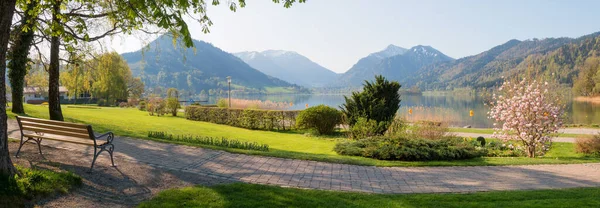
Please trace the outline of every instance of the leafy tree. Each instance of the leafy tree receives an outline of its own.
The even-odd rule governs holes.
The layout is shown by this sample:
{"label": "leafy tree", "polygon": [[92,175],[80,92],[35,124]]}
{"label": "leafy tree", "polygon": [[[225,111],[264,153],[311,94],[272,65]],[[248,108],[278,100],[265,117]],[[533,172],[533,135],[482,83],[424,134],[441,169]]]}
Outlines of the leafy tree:
{"label": "leafy tree", "polygon": [[68,90],[68,95],[77,99],[79,94],[86,92],[89,93],[91,92],[91,86],[94,81],[90,64],[90,62],[85,62],[82,64],[74,64],[68,66],[69,70],[61,73],[61,81],[62,85],[66,87],[69,91]]}
{"label": "leafy tree", "polygon": [[12,111],[14,113],[24,113],[23,102],[23,95],[24,79],[27,72],[27,65],[31,62],[28,57],[31,46],[34,40],[34,27],[36,26],[37,10],[39,4],[39,0],[31,0],[29,4],[26,5],[24,10],[22,20],[12,33],[15,33],[13,47],[9,54],[11,59],[8,65],[9,70],[8,75],[11,84],[12,104],[13,104]]}
{"label": "leafy tree", "polygon": [[179,100],[179,92],[174,88],[169,88],[167,92],[167,96],[166,107],[168,111],[173,115],[171,116],[177,116],[177,112],[180,107]]}
{"label": "leafy tree", "polygon": [[499,90],[502,95],[494,96],[494,100],[491,104],[492,108],[489,113],[490,117],[501,125],[501,128],[497,128],[494,134],[497,137],[504,140],[514,140],[521,141],[525,147],[529,157],[535,157],[538,153],[543,154],[550,148],[546,145],[551,141],[551,134],[557,133],[562,125],[562,119],[563,109],[558,98],[553,95],[553,90],[545,83],[534,81],[529,82],[525,79],[519,82],[505,82]]}
{"label": "leafy tree", "polygon": [[398,92],[401,86],[398,82],[386,80],[384,76],[379,75],[375,77],[374,82],[365,81],[362,92],[353,92],[351,97],[344,96],[346,103],[341,106],[343,112],[348,120],[347,121],[350,126],[353,126],[360,117],[365,118],[368,120],[375,120],[378,124],[376,131],[379,134],[383,134],[387,129],[387,127],[393,119],[400,106],[400,95]]}
{"label": "leafy tree", "polygon": [[140,77],[132,77],[130,76],[127,80],[127,89],[129,97],[130,98],[137,99],[141,98],[144,92],[144,88],[145,86]]}
{"label": "leafy tree", "polygon": [[[9,37],[11,24],[16,2],[16,0],[2,0],[0,3],[0,78],[0,95],[6,95],[6,81],[5,77],[6,73],[6,54],[8,46]],[[13,177],[16,172],[16,170],[11,160],[8,147],[8,141],[6,105],[6,96],[0,96],[0,180],[8,180]]]}
{"label": "leafy tree", "polygon": [[94,78],[91,88],[92,96],[106,99],[108,103],[112,104],[119,100],[126,100],[128,96],[128,89],[127,82],[132,73],[129,67],[123,58],[116,51],[111,53],[106,53],[99,56],[96,60],[92,60],[93,64],[92,65],[93,67],[91,72]]}
{"label": "leafy tree", "polygon": [[28,73],[26,74],[24,82],[25,86],[36,91],[36,93],[42,94],[43,95],[47,95],[48,91],[47,92],[49,81],[48,83],[48,79],[47,72],[42,68],[38,65],[29,65],[28,68]]}
{"label": "leafy tree", "polygon": [[596,84],[600,82],[600,58],[596,57],[590,57],[585,60],[583,65],[580,69],[579,74],[573,85],[573,90],[576,95],[589,96],[595,95],[600,93],[600,84]]}

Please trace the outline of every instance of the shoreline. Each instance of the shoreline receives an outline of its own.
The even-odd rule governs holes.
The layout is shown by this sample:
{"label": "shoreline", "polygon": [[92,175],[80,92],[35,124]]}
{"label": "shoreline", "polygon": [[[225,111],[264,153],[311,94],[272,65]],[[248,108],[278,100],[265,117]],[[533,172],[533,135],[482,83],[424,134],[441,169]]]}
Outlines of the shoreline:
{"label": "shoreline", "polygon": [[592,96],[594,97],[586,96],[579,96],[577,97],[576,97],[572,100],[579,102],[586,102],[594,104],[600,104],[600,96]]}

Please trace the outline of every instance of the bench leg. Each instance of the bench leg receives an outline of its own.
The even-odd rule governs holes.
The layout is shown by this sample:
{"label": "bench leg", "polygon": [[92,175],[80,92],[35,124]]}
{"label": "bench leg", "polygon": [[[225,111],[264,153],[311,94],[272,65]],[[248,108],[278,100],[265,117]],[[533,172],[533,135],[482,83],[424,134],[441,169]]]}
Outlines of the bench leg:
{"label": "bench leg", "polygon": [[41,149],[41,145],[42,139],[40,138],[38,139],[33,139],[37,142],[39,153],[43,158],[44,156],[42,153]]}
{"label": "bench leg", "polygon": [[94,149],[94,155],[90,170],[87,172],[90,172],[90,174],[93,170],[94,165],[97,158],[97,157],[102,150],[99,152],[97,152],[97,148],[95,146]]}
{"label": "bench leg", "polygon": [[109,153],[111,158],[111,162],[113,167],[116,167],[114,163],[113,154],[114,150],[114,146],[113,144],[109,144],[111,145],[108,150]]}
{"label": "bench leg", "polygon": [[15,155],[15,157],[19,158],[18,157],[18,156],[22,147],[29,139],[27,139],[24,143],[23,138],[23,136],[21,136],[21,138],[20,145]]}
{"label": "bench leg", "polygon": [[39,153],[43,158],[43,155],[41,149],[41,145],[42,139],[37,139],[30,137],[28,137],[28,139],[24,141],[23,142],[23,138],[21,138],[20,146],[19,147],[16,154],[15,153],[15,157],[19,157],[18,156],[22,147],[26,143],[30,140],[32,140],[36,142],[38,146]]}

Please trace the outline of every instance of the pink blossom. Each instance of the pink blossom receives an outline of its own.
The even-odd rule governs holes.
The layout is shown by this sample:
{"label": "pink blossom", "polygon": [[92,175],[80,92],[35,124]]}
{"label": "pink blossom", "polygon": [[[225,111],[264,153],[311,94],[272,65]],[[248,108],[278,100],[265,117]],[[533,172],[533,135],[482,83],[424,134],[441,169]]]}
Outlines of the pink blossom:
{"label": "pink blossom", "polygon": [[[537,146],[545,147],[551,140],[551,135],[557,133],[562,124],[561,115],[563,114],[563,110],[559,100],[551,95],[547,82],[542,83],[535,81],[528,82],[524,78],[521,82],[515,83],[505,82],[499,89],[499,95],[493,94],[494,101],[490,103],[491,109],[488,113],[490,119],[492,119],[502,128],[495,128],[494,137],[505,140],[520,140],[526,148],[530,157],[534,157]],[[542,148],[537,150],[545,151],[548,148]]]}

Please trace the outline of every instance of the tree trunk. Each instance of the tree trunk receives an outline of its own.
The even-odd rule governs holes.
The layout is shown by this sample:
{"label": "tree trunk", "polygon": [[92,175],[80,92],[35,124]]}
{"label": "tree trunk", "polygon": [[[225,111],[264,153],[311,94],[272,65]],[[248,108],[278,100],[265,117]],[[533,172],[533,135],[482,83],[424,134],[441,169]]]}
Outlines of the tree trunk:
{"label": "tree trunk", "polygon": [[8,43],[13,14],[14,12],[16,0],[0,0],[0,77],[1,75],[0,82],[0,175],[5,175],[11,177],[16,173],[16,171],[11,160],[8,147],[7,126],[6,101],[6,81],[5,77],[6,71],[6,54],[8,47]]}
{"label": "tree trunk", "polygon": [[[50,55],[49,80],[48,100],[48,104],[50,119],[53,120],[64,121],[60,104],[59,79],[60,69],[59,56],[60,48],[59,50],[60,42],[60,38],[58,34],[54,34],[51,38]],[[60,1],[54,2],[53,9],[53,22],[59,22],[58,14],[60,11]]]}
{"label": "tree trunk", "polygon": [[528,157],[533,158],[535,158],[535,146],[531,145],[527,147],[528,153]]}
{"label": "tree trunk", "polygon": [[22,114],[24,113],[23,100],[23,95],[24,79],[27,73],[27,65],[29,61],[28,57],[30,48],[34,38],[34,30],[31,29],[34,24],[36,16],[32,16],[31,11],[38,5],[38,1],[31,1],[24,13],[25,14],[20,27],[18,27],[19,30],[25,27],[29,28],[26,32],[20,31],[19,32],[12,49],[11,54],[11,59],[8,68],[10,68],[8,75],[11,85],[12,101],[13,105],[12,110],[13,113]]}

